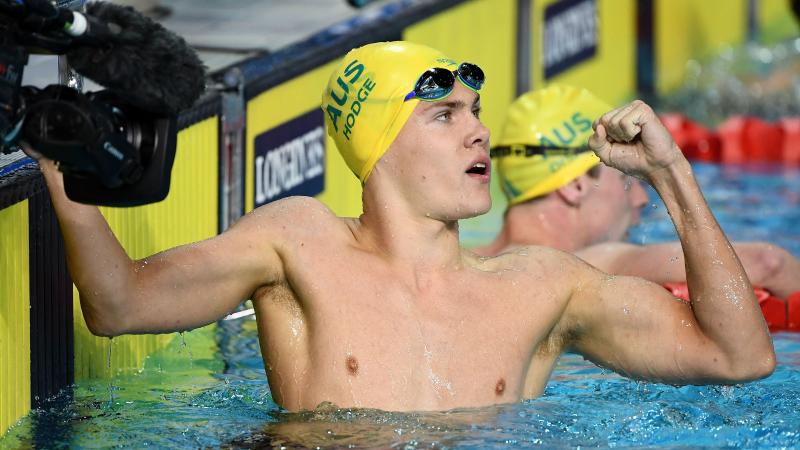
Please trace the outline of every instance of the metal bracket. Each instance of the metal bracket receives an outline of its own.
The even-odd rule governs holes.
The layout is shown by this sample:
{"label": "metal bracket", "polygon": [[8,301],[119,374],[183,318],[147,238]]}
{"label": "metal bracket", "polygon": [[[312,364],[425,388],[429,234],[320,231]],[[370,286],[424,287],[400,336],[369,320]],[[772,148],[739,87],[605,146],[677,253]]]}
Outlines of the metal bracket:
{"label": "metal bracket", "polygon": [[221,84],[214,87],[220,91],[222,106],[220,153],[219,232],[223,231],[244,214],[245,188],[244,184],[245,152],[245,117],[244,76],[239,68],[232,68],[225,73]]}

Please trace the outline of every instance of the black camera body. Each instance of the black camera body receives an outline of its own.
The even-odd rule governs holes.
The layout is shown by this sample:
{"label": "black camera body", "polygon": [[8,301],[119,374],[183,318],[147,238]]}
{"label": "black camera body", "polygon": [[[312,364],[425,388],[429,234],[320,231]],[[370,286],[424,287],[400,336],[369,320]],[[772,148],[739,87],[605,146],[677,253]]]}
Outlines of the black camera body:
{"label": "black camera body", "polygon": [[141,108],[131,101],[131,93],[108,89],[97,92],[82,93],[75,89],[61,85],[52,85],[42,88],[20,85],[29,53],[61,54],[87,43],[73,39],[48,22],[50,16],[34,10],[20,12],[17,1],[0,0],[0,151],[6,153],[17,150],[21,142],[48,158],[55,160],[63,173],[66,193],[72,200],[84,203],[112,206],[135,206],[163,200],[169,192],[170,176],[175,155],[177,130],[176,115]]}

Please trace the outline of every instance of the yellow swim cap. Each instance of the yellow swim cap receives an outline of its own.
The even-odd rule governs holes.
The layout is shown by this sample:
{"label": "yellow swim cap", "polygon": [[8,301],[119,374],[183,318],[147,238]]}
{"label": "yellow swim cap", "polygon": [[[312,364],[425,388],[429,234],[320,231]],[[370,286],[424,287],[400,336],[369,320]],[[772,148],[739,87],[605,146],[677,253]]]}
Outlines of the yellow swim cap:
{"label": "yellow swim cap", "polygon": [[368,44],[350,51],[331,75],[322,97],[322,103],[328,135],[332,137],[347,165],[360,180],[365,183],[374,166],[395,139],[418,103],[419,99],[403,100],[413,89],[420,76],[429,68],[440,67],[455,70],[458,63],[429,47],[408,42],[398,41]]}
{"label": "yellow swim cap", "polygon": [[592,122],[612,108],[585,89],[568,86],[552,85],[546,88],[526,93],[513,102],[508,111],[501,137],[494,150],[505,150],[505,154],[500,154],[496,164],[502,188],[511,206],[554,191],[580,176],[600,162],[599,158],[591,151],[560,151],[526,152],[525,146],[578,148],[586,146],[588,139],[593,133]]}

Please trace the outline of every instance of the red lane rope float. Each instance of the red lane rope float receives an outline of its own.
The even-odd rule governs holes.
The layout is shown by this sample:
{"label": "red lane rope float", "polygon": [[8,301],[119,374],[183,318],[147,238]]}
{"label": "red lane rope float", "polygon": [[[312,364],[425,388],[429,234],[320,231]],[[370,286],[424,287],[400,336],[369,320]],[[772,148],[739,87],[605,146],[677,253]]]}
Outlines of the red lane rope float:
{"label": "red lane rope float", "polygon": [[800,117],[785,117],[774,123],[767,122],[756,117],[734,116],[724,122],[715,130],[711,130],[679,114],[671,113],[660,116],[663,123],[671,133],[676,143],[684,152],[688,159],[729,164],[736,164],[748,162],[772,162],[795,166],[800,165]]}
{"label": "red lane rope float", "polygon": [[789,117],[781,119],[780,123],[784,132],[782,148],[782,153],[784,162],[790,165],[800,165],[800,117]]}
{"label": "red lane rope float", "polygon": [[787,329],[790,331],[800,332],[800,292],[796,292],[789,296],[787,300]]}
{"label": "red lane rope float", "polygon": [[[800,332],[800,291],[794,293],[786,299],[782,299],[775,296],[765,289],[758,287],[754,287],[754,292],[758,301],[767,324],[771,332],[782,331],[787,331]],[[662,285],[676,297],[690,303],[688,287],[685,283],[666,283]]]}
{"label": "red lane rope float", "polygon": [[695,122],[688,120],[685,116],[678,114],[665,114],[660,117],[665,126],[671,133],[678,147],[681,148],[688,159],[710,162],[720,162],[721,144],[720,136],[707,128]]}
{"label": "red lane rope float", "polygon": [[748,117],[731,117],[718,127],[718,132],[721,137],[722,144],[721,155],[721,163],[742,163],[750,161],[757,162],[782,162],[783,138],[784,132],[779,124],[772,124],[756,118]]}

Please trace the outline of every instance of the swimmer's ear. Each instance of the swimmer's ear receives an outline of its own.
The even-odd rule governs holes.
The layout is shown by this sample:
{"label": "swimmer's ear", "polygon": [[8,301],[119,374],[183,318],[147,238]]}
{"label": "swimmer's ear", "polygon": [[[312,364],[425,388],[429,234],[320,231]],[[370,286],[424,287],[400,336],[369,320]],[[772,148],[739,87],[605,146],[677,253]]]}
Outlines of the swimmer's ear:
{"label": "swimmer's ear", "polygon": [[555,191],[556,193],[567,205],[575,207],[580,205],[589,193],[592,187],[592,180],[587,175],[582,175],[563,186]]}

